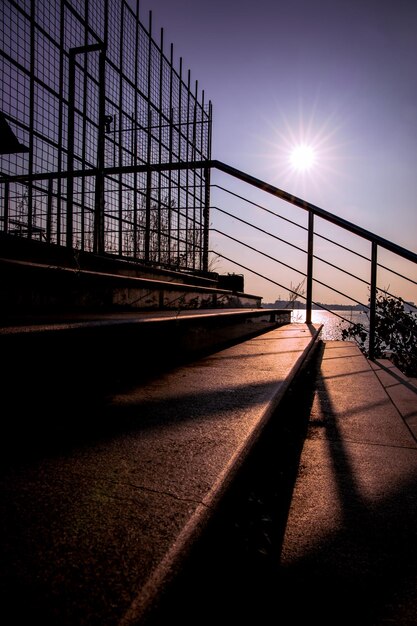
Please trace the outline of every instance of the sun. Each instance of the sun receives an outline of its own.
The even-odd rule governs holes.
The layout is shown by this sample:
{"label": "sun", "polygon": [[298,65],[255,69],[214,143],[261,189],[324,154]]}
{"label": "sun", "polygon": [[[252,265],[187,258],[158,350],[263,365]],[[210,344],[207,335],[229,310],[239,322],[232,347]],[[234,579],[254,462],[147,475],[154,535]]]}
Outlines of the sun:
{"label": "sun", "polygon": [[310,170],[315,164],[316,162],[316,154],[314,148],[310,145],[300,144],[295,146],[292,150],[290,154],[290,163],[293,169],[300,171]]}
{"label": "sun", "polygon": [[328,109],[327,102],[321,102],[318,93],[316,98],[305,100],[300,93],[298,103],[291,98],[286,105],[289,111],[286,111],[282,102],[278,101],[274,104],[270,118],[265,120],[268,127],[268,132],[257,137],[262,148],[256,156],[265,169],[267,178],[271,183],[300,197],[305,197],[313,193],[317,199],[324,197],[331,190],[337,192],[339,179],[347,177],[347,169],[341,165],[347,157],[349,144],[344,133],[344,128],[348,119],[342,110],[332,108]]}

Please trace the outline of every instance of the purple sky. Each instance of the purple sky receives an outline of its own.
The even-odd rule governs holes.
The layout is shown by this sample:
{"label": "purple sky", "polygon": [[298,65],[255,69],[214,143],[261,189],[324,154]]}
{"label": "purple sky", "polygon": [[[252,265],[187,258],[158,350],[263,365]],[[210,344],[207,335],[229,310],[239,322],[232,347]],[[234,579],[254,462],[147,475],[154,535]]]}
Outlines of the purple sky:
{"label": "purple sky", "polygon": [[[174,60],[182,57],[184,70],[191,69],[191,78],[213,103],[213,157],[254,175],[412,250],[417,251],[417,4],[414,0],[212,0],[140,0],[140,19],[147,26],[149,10],[153,10],[153,37],[158,40],[160,28],[164,28],[165,51],[174,43]],[[301,142],[313,145],[317,163],[307,172],[292,171],[289,160],[292,147]]]}

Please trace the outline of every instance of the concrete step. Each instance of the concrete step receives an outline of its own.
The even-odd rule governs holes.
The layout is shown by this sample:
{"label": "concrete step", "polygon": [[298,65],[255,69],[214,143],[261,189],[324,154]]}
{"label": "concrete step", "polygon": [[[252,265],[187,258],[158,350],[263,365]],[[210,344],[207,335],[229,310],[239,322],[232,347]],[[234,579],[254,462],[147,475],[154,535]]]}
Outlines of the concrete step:
{"label": "concrete step", "polygon": [[[25,443],[27,421],[42,422],[42,413],[22,415],[18,440],[26,454],[2,454],[2,558],[0,563],[2,584],[2,611],[8,625],[15,626],[40,621],[47,626],[101,625],[116,626],[140,625],[151,619],[160,598],[175,579],[189,551],[196,543],[236,477],[244,461],[282,401],[291,383],[311,357],[319,343],[321,326],[298,324],[287,324],[147,379],[140,377],[108,393],[106,397],[76,408],[71,401],[73,421],[59,432],[61,417],[67,410],[68,396],[57,397],[48,418],[53,434],[53,442],[34,440]],[[16,419],[12,404],[4,421]]]}
{"label": "concrete step", "polygon": [[7,234],[0,231],[0,323],[16,315],[51,313],[56,314],[102,311],[110,312],[163,310],[178,311],[186,309],[221,308],[260,308],[262,300],[260,296],[244,293],[244,281],[241,275],[221,275],[217,273],[199,270],[174,270],[122,258],[111,254],[101,255]]}
{"label": "concrete step", "polygon": [[175,273],[139,272],[138,268],[129,270],[120,268],[121,263],[108,266],[102,262],[97,269],[95,265],[78,266],[74,263],[75,267],[29,260],[15,259],[0,257],[0,321],[8,316],[23,314],[29,311],[36,314],[47,311],[59,314],[71,310],[75,312],[100,310],[109,311],[167,310],[178,311],[185,309],[226,308],[252,308],[261,306],[261,297],[219,287],[218,282],[201,277],[184,275],[179,272]]}
{"label": "concrete step", "polygon": [[252,452],[205,537],[197,546],[152,626],[180,623],[184,626],[222,624],[306,624],[378,626],[388,625],[415,626],[417,612],[416,575],[417,549],[416,539],[417,509],[416,471],[417,449],[417,380],[405,376],[387,359],[368,362],[352,342],[325,341],[292,386]]}
{"label": "concrete step", "polygon": [[5,389],[16,396],[22,388],[28,389],[34,403],[37,391],[51,389],[68,394],[68,388],[79,395],[88,395],[93,390],[106,388],[117,381],[122,380],[127,383],[130,377],[147,376],[151,371],[168,369],[174,365],[220,349],[291,322],[291,311],[287,309],[257,309],[212,309],[208,310],[101,313],[70,313],[58,315],[40,316],[29,315],[11,318],[0,327],[0,347],[4,363],[3,382]]}

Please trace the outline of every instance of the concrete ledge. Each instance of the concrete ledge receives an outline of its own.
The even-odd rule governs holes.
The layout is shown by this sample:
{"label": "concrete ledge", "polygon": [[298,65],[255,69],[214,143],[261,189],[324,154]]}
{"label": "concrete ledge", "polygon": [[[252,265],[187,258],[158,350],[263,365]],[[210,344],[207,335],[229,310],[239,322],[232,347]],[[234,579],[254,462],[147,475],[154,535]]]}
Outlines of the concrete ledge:
{"label": "concrete ledge", "polygon": [[[30,454],[31,445],[43,447],[55,434],[61,439],[73,431],[82,428],[81,412],[91,415],[85,423],[89,429],[102,428],[96,424],[97,403],[116,387],[134,385],[160,372],[166,372],[179,365],[279,327],[290,319],[291,311],[249,309],[230,310],[184,311],[179,314],[161,312],[55,316],[47,318],[30,316],[20,320],[20,325],[0,328],[0,349],[5,367],[2,372],[2,406],[13,407],[13,412],[17,419],[6,419],[3,423],[3,438],[0,448],[6,456]],[[27,414],[40,416],[35,419],[25,420]],[[18,439],[23,428],[25,439]],[[58,406],[59,420],[55,419]]]}
{"label": "concrete ledge", "polygon": [[[18,325],[0,327],[0,347],[3,359],[8,366],[3,373],[3,383],[8,393],[18,397],[23,384],[35,396],[36,390],[48,386],[65,395],[71,387],[73,394],[87,394],[98,386],[105,388],[112,380],[124,378],[125,382],[141,374],[146,375],[157,370],[166,370],[177,364],[226,347],[291,322],[291,311],[274,309],[215,309],[213,310],[171,312],[74,314],[45,317],[28,316],[20,319]],[[21,371],[23,356],[25,365]]]}
{"label": "concrete ledge", "polygon": [[233,307],[261,307],[261,297],[218,288],[201,279],[201,284],[196,284],[197,277],[191,285],[181,281],[181,277],[166,279],[160,279],[101,271],[24,261],[14,259],[0,258],[0,276],[1,280],[0,299],[2,316],[31,311],[35,313],[45,311],[51,312],[93,310],[101,309],[109,311],[120,310],[172,310]]}
{"label": "concrete ledge", "polygon": [[[2,472],[3,513],[1,577],[3,581],[2,609],[9,625],[40,621],[47,625],[73,626],[77,624],[136,625],[144,623],[156,604],[159,595],[180,570],[182,561],[213,513],[288,387],[317,344],[321,327],[291,323],[197,361],[108,395],[105,402],[92,407],[82,417],[79,438],[64,438],[59,445],[23,459],[9,459]],[[88,429],[87,421],[94,423],[95,429]],[[61,415],[57,405],[56,420]]]}

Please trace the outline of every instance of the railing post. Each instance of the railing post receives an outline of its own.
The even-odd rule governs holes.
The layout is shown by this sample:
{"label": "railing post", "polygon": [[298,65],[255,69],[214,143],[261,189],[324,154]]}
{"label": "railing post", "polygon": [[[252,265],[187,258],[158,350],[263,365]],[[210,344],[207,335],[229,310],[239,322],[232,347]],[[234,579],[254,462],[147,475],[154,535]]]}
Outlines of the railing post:
{"label": "railing post", "polygon": [[314,214],[312,210],[309,210],[308,225],[308,238],[307,261],[307,277],[306,300],[306,323],[311,325],[312,317],[312,302],[313,280],[313,250],[314,228]]}
{"label": "railing post", "polygon": [[370,300],[370,309],[369,342],[369,347],[368,351],[370,360],[373,360],[375,356],[376,322],[376,307],[377,285],[377,244],[374,240],[372,243],[371,264]]}

